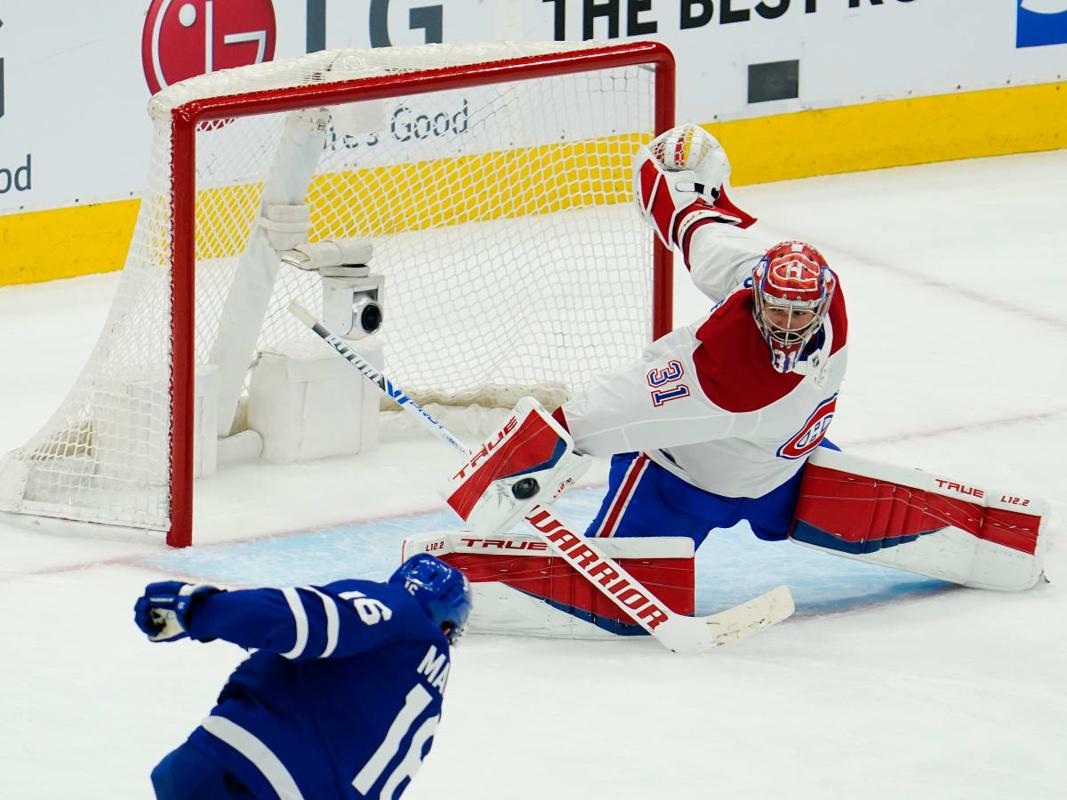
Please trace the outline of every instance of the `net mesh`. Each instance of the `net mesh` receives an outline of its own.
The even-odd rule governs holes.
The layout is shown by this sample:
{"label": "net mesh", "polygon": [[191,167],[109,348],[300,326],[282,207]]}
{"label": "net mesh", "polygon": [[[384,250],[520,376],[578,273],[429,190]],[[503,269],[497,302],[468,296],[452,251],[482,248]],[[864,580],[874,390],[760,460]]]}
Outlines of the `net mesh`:
{"label": "net mesh", "polygon": [[[633,359],[651,335],[652,243],[630,205],[630,167],[636,147],[650,139],[654,125],[653,71],[643,67],[627,67],[500,83],[349,102],[334,107],[242,116],[200,124],[196,133],[195,352],[198,392],[206,398],[235,314],[255,320],[254,347],[240,357],[244,371],[260,351],[313,337],[285,308],[294,298],[318,315],[322,309],[322,282],[317,274],[281,265],[259,309],[242,308],[242,272],[265,197],[279,169],[291,172],[292,135],[314,139],[310,177],[298,181],[312,218],[308,241],[355,237],[373,242],[371,269],[384,276],[382,343],[387,374],[413,397],[462,404],[510,403],[521,393],[539,389],[557,401],[585,387],[596,375]],[[0,509],[164,531],[169,526],[171,377],[171,110],[191,100],[515,58],[559,50],[552,46],[500,44],[328,52],[195,78],[161,91],[150,104],[156,128],[149,175],[127,261],[104,331],[75,387],[44,429],[0,465]]]}

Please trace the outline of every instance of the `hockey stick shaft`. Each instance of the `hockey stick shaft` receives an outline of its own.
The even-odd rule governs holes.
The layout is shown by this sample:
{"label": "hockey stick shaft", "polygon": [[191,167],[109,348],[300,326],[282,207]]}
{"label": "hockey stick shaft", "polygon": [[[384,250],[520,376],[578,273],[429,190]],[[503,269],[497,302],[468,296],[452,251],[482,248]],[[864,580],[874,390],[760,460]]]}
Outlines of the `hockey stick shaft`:
{"label": "hockey stick shaft", "polygon": [[[546,544],[574,569],[667,648],[677,652],[698,652],[747,635],[787,617],[792,613],[792,600],[786,587],[781,587],[746,604],[716,615],[700,618],[689,617],[675,613],[616,562],[598,551],[588,539],[573,532],[548,509],[542,506],[534,506],[525,520]],[[416,418],[436,436],[464,454],[469,454],[468,448],[443,425],[299,304],[294,301],[288,305],[291,312],[404,410]]]}
{"label": "hockey stick shaft", "polygon": [[[613,560],[597,553],[586,540],[571,531],[546,508],[535,505],[526,520],[546,543],[570,564],[597,586],[624,611],[635,616],[639,624],[653,635],[659,624],[676,615],[657,599]],[[428,430],[460,452],[469,455],[469,449],[448,431],[446,427],[410,398],[405,393],[295,301],[289,305],[290,311],[322,338],[338,353],[359,370],[385,394],[422,422]],[[585,564],[598,567],[595,572],[579,565],[579,558]]]}
{"label": "hockey stick shaft", "polygon": [[417,418],[439,438],[458,450],[466,453],[467,447],[449,432],[446,427],[416,403],[410,400],[404,392],[389,381],[383,374],[329,330],[299,303],[292,301],[288,307],[291,312],[351,364],[358,369],[387,396]]}

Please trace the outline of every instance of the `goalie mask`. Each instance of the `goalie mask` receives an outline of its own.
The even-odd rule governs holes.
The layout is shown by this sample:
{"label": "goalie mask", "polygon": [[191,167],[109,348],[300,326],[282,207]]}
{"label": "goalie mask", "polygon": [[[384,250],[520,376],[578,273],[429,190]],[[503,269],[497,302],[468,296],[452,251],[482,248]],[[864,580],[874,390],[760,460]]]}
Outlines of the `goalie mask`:
{"label": "goalie mask", "polygon": [[463,573],[431,555],[420,552],[403,563],[389,578],[389,584],[401,586],[416,599],[420,606],[433,623],[443,630],[450,643],[454,643],[464,631],[471,609],[471,590],[468,580]]}
{"label": "goalie mask", "polygon": [[771,247],[753,269],[753,315],[758,328],[770,347],[772,367],[779,373],[788,373],[795,367],[805,347],[820,329],[832,298],[836,282],[823,257],[814,247],[799,241],[786,241]]}

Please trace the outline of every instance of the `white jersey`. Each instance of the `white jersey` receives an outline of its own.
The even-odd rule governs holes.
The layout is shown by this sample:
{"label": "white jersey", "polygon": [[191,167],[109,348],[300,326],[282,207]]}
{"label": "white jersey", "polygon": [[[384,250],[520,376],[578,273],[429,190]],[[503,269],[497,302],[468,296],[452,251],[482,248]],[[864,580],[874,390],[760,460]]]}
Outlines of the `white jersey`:
{"label": "white jersey", "polygon": [[634,451],[644,452],[659,465],[703,490],[729,497],[759,497],[781,485],[796,473],[828,429],[846,364],[847,319],[839,282],[822,328],[792,372],[783,375],[772,369],[769,348],[754,322],[749,276],[765,249],[754,235],[740,228],[710,221],[687,233],[682,251],[695,284],[717,304],[705,319],[678,329],[654,342],[635,366],[598,381],[588,393],[563,405],[562,414],[580,452],[601,456]]}

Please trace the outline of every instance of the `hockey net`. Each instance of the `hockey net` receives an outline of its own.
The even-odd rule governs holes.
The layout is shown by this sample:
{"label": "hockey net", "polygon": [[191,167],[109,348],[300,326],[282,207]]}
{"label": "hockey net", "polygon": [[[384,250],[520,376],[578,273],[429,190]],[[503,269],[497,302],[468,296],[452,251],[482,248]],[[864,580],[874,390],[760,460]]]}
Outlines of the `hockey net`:
{"label": "hockey net", "polygon": [[319,275],[277,264],[277,253],[264,253],[261,212],[268,203],[308,204],[311,224],[308,241],[359,237],[374,244],[371,268],[385,277],[385,324],[379,334],[389,375],[417,399],[448,404],[505,404],[530,391],[557,403],[605,371],[634,358],[651,337],[670,326],[669,266],[630,206],[630,166],[635,149],[673,121],[673,66],[665,47],[649,43],[597,48],[502,43],[327,52],[201,76],[167,88],[151,100],[154,140],[146,191],[114,302],[97,345],[68,397],[40,432],[0,464],[0,510],[128,528],[167,531],[170,544],[190,543],[193,462],[192,433],[197,382],[217,383],[216,424],[221,438],[240,430],[240,406],[250,365],[263,348],[312,337],[285,309],[294,298],[316,314],[323,308]]}

